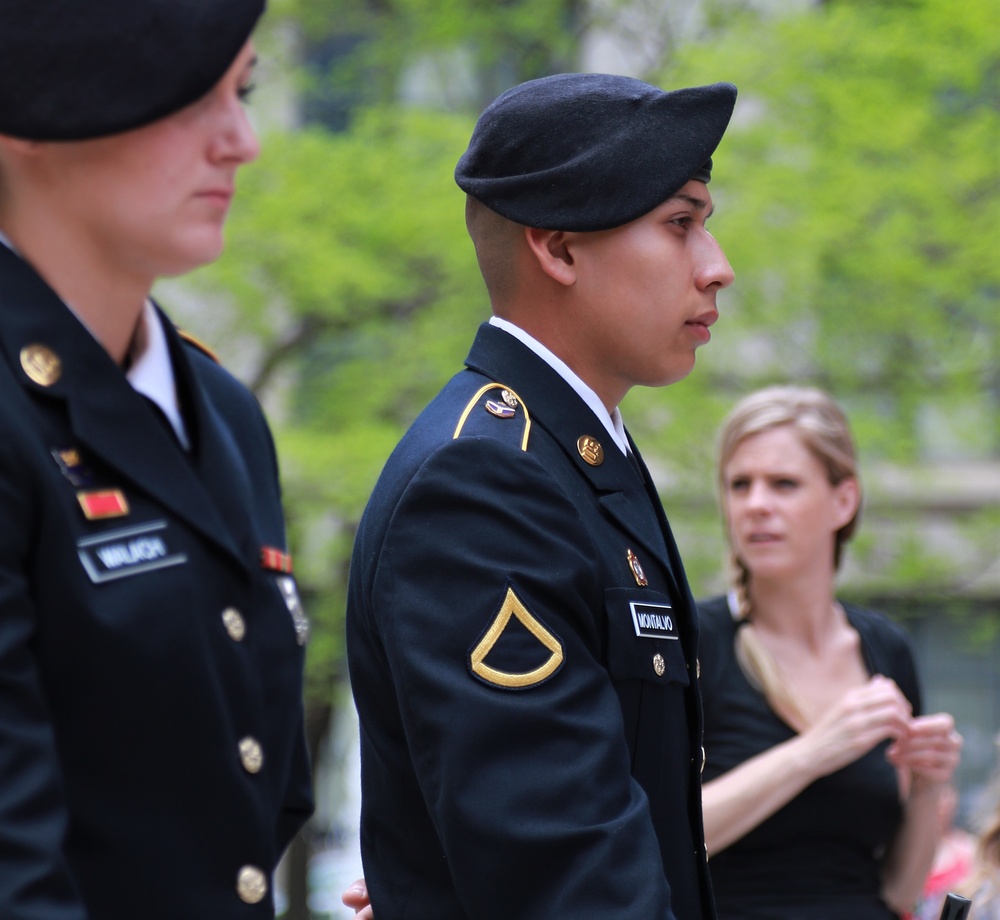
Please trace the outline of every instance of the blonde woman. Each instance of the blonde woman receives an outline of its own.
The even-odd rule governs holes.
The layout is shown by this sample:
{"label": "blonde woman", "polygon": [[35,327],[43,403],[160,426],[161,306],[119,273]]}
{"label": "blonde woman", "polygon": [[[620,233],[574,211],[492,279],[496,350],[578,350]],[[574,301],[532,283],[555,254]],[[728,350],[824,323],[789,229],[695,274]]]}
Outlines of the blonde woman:
{"label": "blonde woman", "polygon": [[935,851],[938,798],[945,794],[958,760],[961,741],[948,714],[922,716],[920,690],[910,641],[902,629],[883,615],[837,600],[833,585],[844,546],[857,525],[861,496],[853,443],[845,416],[829,397],[816,390],[777,386],[752,394],[734,408],[720,431],[719,479],[723,510],[736,575],[733,593],[701,604],[700,659],[705,715],[704,820],[720,920],[893,920],[915,905]]}

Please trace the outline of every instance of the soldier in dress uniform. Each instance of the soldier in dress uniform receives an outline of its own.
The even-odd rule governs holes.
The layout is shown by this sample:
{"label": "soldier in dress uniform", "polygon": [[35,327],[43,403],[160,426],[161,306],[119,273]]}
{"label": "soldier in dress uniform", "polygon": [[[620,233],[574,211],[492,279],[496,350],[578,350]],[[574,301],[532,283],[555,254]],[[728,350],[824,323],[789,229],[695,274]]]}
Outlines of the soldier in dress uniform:
{"label": "soldier in dress uniform", "polygon": [[312,808],[301,696],[306,621],[300,609],[286,541],[275,451],[256,399],[201,348],[183,337],[148,296],[155,278],[188,271],[217,257],[238,167],[254,158],[259,148],[242,106],[256,60],[250,37],[265,0],[12,0],[4,5],[0,44],[0,917],[9,920],[227,920],[274,917],[271,876],[279,857]]}
{"label": "soldier in dress uniform", "polygon": [[[714,917],[700,811],[701,725],[696,663],[697,620],[683,568],[655,489],[616,407],[633,385],[668,385],[686,376],[717,317],[716,294],[733,281],[730,266],[708,230],[710,160],[731,117],[737,90],[726,83],[667,92],[634,79],[597,74],[565,74],[524,83],[503,94],[482,113],[455,177],[467,196],[466,220],[495,314],[480,328],[465,366],[422,413],[386,464],[360,525],[351,570],[347,620],[350,673],[361,725],[362,855],[375,918],[691,920]],[[345,896],[356,907],[365,903],[355,890]]]}

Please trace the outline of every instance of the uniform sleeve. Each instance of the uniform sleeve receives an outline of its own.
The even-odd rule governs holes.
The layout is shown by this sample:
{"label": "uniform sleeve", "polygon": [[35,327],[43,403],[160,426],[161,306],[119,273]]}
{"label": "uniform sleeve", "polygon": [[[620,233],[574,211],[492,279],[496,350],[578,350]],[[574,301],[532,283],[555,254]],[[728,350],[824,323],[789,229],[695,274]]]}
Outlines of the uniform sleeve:
{"label": "uniform sleeve", "polygon": [[605,917],[672,918],[660,854],[644,792],[632,778],[620,704],[601,659],[604,590],[598,554],[571,501],[532,456],[490,440],[471,437],[453,441],[432,455],[409,485],[395,509],[375,568],[372,605],[422,794],[443,845],[464,913],[479,920]]}
{"label": "uniform sleeve", "polygon": [[29,488],[19,473],[23,462],[0,446],[0,915],[6,920],[86,920],[62,851],[67,821],[54,734],[48,719],[32,646],[35,621],[26,569],[32,524]]}
{"label": "uniform sleeve", "polygon": [[310,762],[304,729],[304,725],[300,725],[294,750],[283,804],[276,831],[275,844],[277,854],[282,854],[293,838],[313,813],[314,807]]}

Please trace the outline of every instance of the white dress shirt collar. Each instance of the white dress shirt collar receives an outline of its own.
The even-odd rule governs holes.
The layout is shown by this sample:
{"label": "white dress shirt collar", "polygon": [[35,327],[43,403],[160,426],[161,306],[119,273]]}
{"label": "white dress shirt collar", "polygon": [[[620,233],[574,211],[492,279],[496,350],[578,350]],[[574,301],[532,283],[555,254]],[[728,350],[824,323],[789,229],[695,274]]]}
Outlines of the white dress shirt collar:
{"label": "white dress shirt collar", "polygon": [[520,327],[509,321],[493,315],[489,321],[491,325],[498,327],[519,340],[543,360],[564,379],[591,409],[602,423],[615,443],[625,456],[629,450],[621,415],[617,406],[611,414],[593,390],[563,361],[544,345]]}
{"label": "white dress shirt collar", "polygon": [[176,381],[168,346],[161,319],[151,302],[146,300],[140,321],[145,327],[145,346],[142,351],[131,355],[131,363],[126,375],[133,388],[156,404],[164,413],[185,450],[190,450],[190,444],[177,398]]}

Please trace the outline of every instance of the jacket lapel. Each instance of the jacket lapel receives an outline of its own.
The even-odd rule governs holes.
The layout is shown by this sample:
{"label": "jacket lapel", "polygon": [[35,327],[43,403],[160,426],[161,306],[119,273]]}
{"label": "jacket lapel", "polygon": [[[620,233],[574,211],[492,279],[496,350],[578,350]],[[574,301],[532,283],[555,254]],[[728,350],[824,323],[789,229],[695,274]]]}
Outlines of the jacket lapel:
{"label": "jacket lapel", "polygon": [[[131,485],[147,493],[244,565],[236,543],[216,510],[215,502],[195,473],[195,467],[172,440],[143,397],[133,389],[124,374],[98,342],[29,265],[0,244],[0,346],[17,380],[38,399],[63,402],[72,433],[79,445],[122,475]],[[39,345],[60,359],[60,372],[54,380],[33,380],[21,363],[24,348]],[[194,422],[200,434],[209,427],[199,418]]]}
{"label": "jacket lapel", "polygon": [[232,539],[241,560],[253,559],[259,549],[251,529],[251,517],[246,511],[255,496],[244,457],[223,414],[212,398],[212,390],[199,375],[172,323],[161,313],[161,317],[168,340],[183,412],[192,437],[193,461],[202,487],[211,499],[226,533]]}

